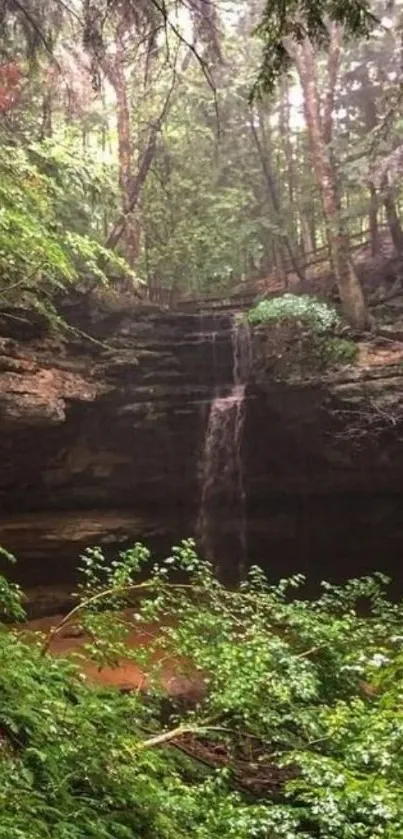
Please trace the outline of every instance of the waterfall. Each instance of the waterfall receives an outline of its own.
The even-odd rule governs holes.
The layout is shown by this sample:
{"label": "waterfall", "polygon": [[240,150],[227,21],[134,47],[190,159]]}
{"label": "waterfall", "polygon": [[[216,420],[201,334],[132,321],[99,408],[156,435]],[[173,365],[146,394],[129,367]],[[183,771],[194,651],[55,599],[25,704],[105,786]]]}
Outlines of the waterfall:
{"label": "waterfall", "polygon": [[251,351],[251,341],[249,325],[245,320],[239,320],[235,318],[233,322],[231,333],[231,338],[233,357],[233,376],[234,388],[238,385],[245,386],[249,377],[252,362]]}
{"label": "waterfall", "polygon": [[197,529],[203,551],[210,560],[220,560],[220,556],[215,556],[215,541],[214,534],[223,522],[223,508],[230,517],[235,529],[239,551],[238,573],[242,575],[246,558],[246,501],[242,452],[242,444],[245,415],[245,391],[251,365],[251,345],[248,325],[243,321],[234,319],[231,332],[233,367],[233,382],[230,392],[223,396],[222,388],[217,390],[210,407],[207,424],[201,466],[201,497]]}

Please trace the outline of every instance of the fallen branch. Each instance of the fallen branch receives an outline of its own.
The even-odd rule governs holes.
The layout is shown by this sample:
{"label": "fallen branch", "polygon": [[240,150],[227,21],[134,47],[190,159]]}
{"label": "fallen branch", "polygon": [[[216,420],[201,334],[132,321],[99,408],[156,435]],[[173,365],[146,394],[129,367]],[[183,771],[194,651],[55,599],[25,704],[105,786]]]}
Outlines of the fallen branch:
{"label": "fallen branch", "polygon": [[305,651],[304,651],[300,653],[295,656],[296,659],[302,659],[307,657],[323,648],[323,644],[322,646],[314,646]]}
{"label": "fallen branch", "polygon": [[139,749],[151,748],[168,743],[173,740],[188,734],[204,734],[208,729],[208,727],[199,727],[179,726],[176,728],[171,730],[154,736],[140,743],[136,748]]}

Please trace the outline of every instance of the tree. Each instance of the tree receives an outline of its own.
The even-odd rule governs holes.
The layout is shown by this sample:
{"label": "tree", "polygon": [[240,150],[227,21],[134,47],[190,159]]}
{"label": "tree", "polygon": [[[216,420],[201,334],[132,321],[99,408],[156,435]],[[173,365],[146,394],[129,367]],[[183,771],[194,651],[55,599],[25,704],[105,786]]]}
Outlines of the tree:
{"label": "tree", "polygon": [[290,40],[300,43],[305,40],[313,47],[328,47],[331,39],[330,34],[334,24],[338,27],[342,25],[346,36],[367,37],[377,20],[371,11],[369,3],[352,0],[342,4],[336,4],[331,0],[322,0],[318,3],[302,3],[298,0],[288,0],[284,5],[280,5],[274,0],[267,0],[264,6],[261,20],[257,28],[257,34],[261,37],[263,44],[263,53],[261,65],[254,89],[256,95],[273,91],[280,75],[290,68],[290,54],[287,44]]}
{"label": "tree", "polygon": [[[396,72],[400,62],[399,14],[397,14],[394,25],[378,33],[367,43],[360,44],[355,54],[355,61],[348,60],[344,62],[343,83],[344,92],[339,99],[350,112],[349,120],[355,124],[351,126],[357,137],[357,149],[361,152],[364,164],[369,162],[371,171],[368,179],[369,199],[369,222],[373,253],[379,252],[379,216],[383,205],[392,241],[398,254],[402,252],[403,236],[397,203],[398,191],[385,166],[385,161],[399,144],[399,138],[393,130],[389,130],[389,136],[379,144],[376,139],[378,131],[386,115],[390,110],[391,93],[395,85]],[[383,171],[378,175],[379,163]]]}
{"label": "tree", "polygon": [[[284,273],[282,250],[288,257],[292,268],[298,277],[303,281],[303,275],[298,264],[290,237],[285,228],[285,223],[280,202],[278,191],[273,173],[270,157],[270,147],[267,139],[267,135],[262,117],[261,111],[259,110],[256,118],[254,113],[252,113],[251,122],[251,131],[258,153],[269,197],[278,226],[282,230],[280,244],[280,271]],[[292,168],[290,168],[288,173],[289,177],[289,186],[292,190]],[[284,277],[284,284],[287,286],[286,274]],[[259,138],[259,129],[262,136]]]}
{"label": "tree", "polygon": [[[137,14],[133,14],[130,4],[121,2],[115,6],[115,13],[110,23],[112,31],[110,52],[106,46],[101,61],[101,65],[106,77],[113,87],[116,99],[119,177],[122,206],[118,222],[114,224],[107,237],[106,245],[114,249],[121,240],[125,257],[131,266],[135,266],[140,251],[140,239],[139,220],[136,216],[140,192],[149,172],[155,150],[156,134],[155,126],[151,126],[150,134],[145,144],[145,148],[138,156],[138,161],[136,166],[133,136],[132,102],[133,98],[129,85],[129,74],[133,72],[130,58],[135,52],[137,61],[142,41],[147,45],[144,55],[145,71],[145,85],[149,86],[149,79],[152,74],[150,67],[158,52],[155,42],[156,35],[154,27],[150,29],[148,19],[144,28]],[[140,65],[137,69],[137,79],[141,66],[141,58]]]}
{"label": "tree", "polygon": [[[370,225],[373,251],[381,256],[386,222],[400,253],[400,190],[393,163],[401,145],[399,118],[389,118],[389,98],[397,88],[393,80],[398,64],[398,24],[387,38],[376,30],[371,40],[348,43],[331,21],[338,15],[343,20],[346,34],[361,32],[372,25],[366,8],[351,0],[341,9],[327,2],[307,7],[287,0],[285,18],[273,4],[269,23],[266,6],[259,31],[263,41],[250,37],[261,16],[256,4],[242,4],[230,17],[209,3],[193,1],[186,12],[153,0],[140,4],[131,1],[81,0],[74,4],[54,0],[50,14],[49,0],[9,0],[3,4],[1,26],[4,67],[16,67],[19,78],[10,86],[5,74],[0,124],[5,145],[26,151],[33,143],[42,148],[42,161],[52,139],[52,149],[71,156],[84,171],[89,161],[97,164],[93,191],[84,177],[87,193],[81,210],[67,183],[62,217],[59,191],[55,192],[55,215],[70,230],[89,235],[97,244],[126,258],[131,270],[148,283],[151,297],[229,293],[245,280],[268,277],[267,287],[281,275],[283,285],[304,281],[320,284],[330,272],[326,246],[344,307],[357,326],[366,321],[364,301],[353,267],[354,244],[363,240]],[[367,99],[360,71],[367,64],[371,85],[372,123],[364,113]],[[270,88],[270,97],[250,102],[252,88],[259,94]],[[133,279],[126,282],[119,270],[120,284],[131,290]],[[305,103],[305,119],[299,113],[301,94]],[[100,254],[98,268],[106,277]],[[383,165],[382,184],[376,173]],[[104,189],[98,187],[101,169]],[[49,177],[59,177],[55,166]],[[79,265],[87,272],[81,255]]]}
{"label": "tree", "polygon": [[321,107],[313,49],[311,43],[305,38],[301,44],[288,42],[288,50],[295,60],[304,96],[304,111],[309,137],[312,160],[321,194],[330,256],[345,313],[353,325],[361,329],[367,325],[367,313],[362,288],[351,261],[348,237],[343,227],[341,216],[341,208],[334,163],[330,145],[333,137],[333,117],[335,89],[340,59],[340,30],[334,25],[332,30],[328,61],[328,84],[325,101]]}

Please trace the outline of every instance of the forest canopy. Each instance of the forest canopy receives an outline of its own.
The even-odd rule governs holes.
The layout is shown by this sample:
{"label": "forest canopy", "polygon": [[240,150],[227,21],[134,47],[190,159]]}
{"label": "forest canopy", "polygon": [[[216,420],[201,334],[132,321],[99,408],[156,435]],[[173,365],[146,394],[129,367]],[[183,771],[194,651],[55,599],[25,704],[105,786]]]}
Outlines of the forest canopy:
{"label": "forest canopy", "polygon": [[179,297],[233,292],[249,279],[276,290],[301,282],[327,295],[334,287],[351,321],[362,328],[367,322],[367,309],[354,251],[367,244],[374,259],[391,250],[398,256],[403,249],[399,181],[401,155],[400,84],[401,9],[398,3],[369,5],[355,0],[304,3],[198,2],[171,5],[159,0],[104,2],[92,0],[2,0],[0,20],[0,123],[2,188],[0,230],[1,295],[5,305],[30,304],[50,310],[55,296],[68,285],[112,281],[112,285],[166,304]]}

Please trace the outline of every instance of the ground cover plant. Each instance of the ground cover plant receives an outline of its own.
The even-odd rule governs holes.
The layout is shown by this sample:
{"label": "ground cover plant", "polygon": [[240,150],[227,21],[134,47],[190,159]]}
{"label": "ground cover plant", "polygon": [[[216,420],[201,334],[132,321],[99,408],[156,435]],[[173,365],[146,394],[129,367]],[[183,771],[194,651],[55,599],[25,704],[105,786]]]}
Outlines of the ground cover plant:
{"label": "ground cover plant", "polygon": [[247,319],[252,324],[275,324],[290,321],[299,323],[310,328],[314,333],[321,334],[327,333],[339,325],[340,319],[335,309],[326,303],[308,295],[296,295],[288,293],[269,299],[260,300],[247,312]]}
{"label": "ground cover plant", "polygon": [[[402,603],[390,603],[385,596],[386,580],[380,573],[336,587],[323,583],[321,596],[310,602],[297,595],[303,580],[299,575],[271,586],[260,569],[254,567],[236,590],[228,591],[218,581],[210,564],[197,557],[192,541],[186,541],[144,578],[144,565],[150,566],[149,552],[140,544],[108,563],[99,549],[90,549],[82,559],[82,574],[75,607],[47,636],[29,637],[24,631],[23,599],[19,589],[2,578],[0,592],[4,620],[0,634],[0,835],[9,839],[171,839],[181,837],[244,839],[260,836],[264,839],[397,839],[403,835],[403,652]],[[80,663],[52,657],[54,638],[73,625],[86,630],[87,654],[95,658],[100,667],[125,655],[134,657],[151,673],[146,691],[126,693],[90,686],[80,673]],[[167,695],[160,678],[164,657],[174,655],[195,689],[177,698]],[[133,623],[158,625],[158,631],[148,648],[125,650],[125,637]]]}

